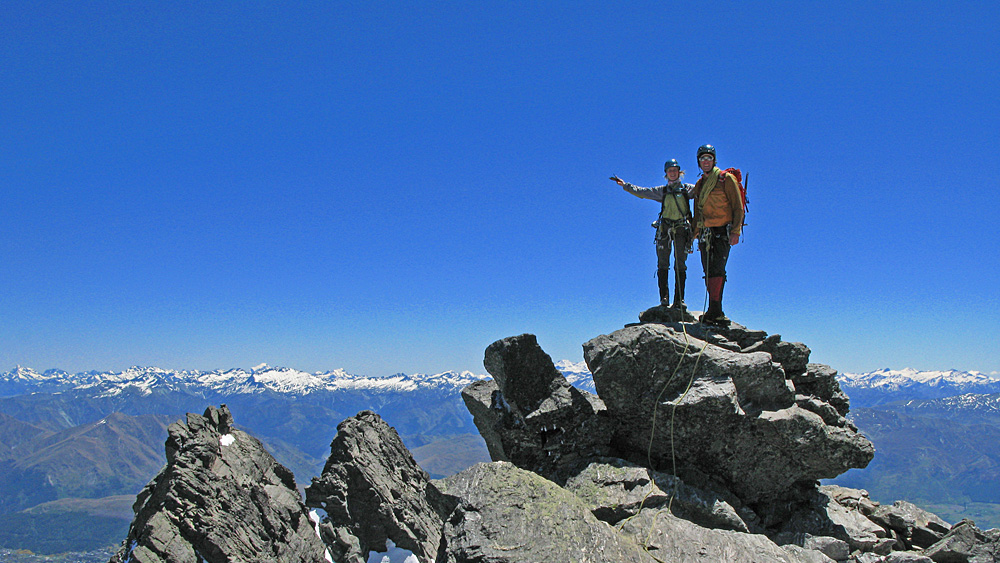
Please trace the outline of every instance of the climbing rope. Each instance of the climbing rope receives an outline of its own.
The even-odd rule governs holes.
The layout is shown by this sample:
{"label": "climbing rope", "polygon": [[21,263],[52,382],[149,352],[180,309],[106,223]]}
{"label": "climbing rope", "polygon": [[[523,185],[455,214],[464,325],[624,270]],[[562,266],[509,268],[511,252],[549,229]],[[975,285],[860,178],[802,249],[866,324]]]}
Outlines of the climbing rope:
{"label": "climbing rope", "polygon": [[[681,396],[672,404],[670,430],[672,471],[675,479],[668,502],[667,511],[672,513],[672,504],[679,486],[679,480],[677,473],[675,442],[675,417],[677,406],[685,399],[693,384],[701,358],[708,345],[707,340],[696,357],[689,380]],[[651,471],[653,467],[651,455],[656,433],[656,421],[658,414],[658,408],[663,396],[680,369],[691,345],[686,326],[682,321],[681,325],[684,336],[684,347],[675,366],[667,380],[662,387],[656,398],[651,419],[650,439],[647,451],[647,465]],[[653,491],[653,485],[641,501],[637,511],[631,516],[623,520],[617,528],[622,531],[625,525],[633,518],[639,514]],[[644,545],[648,545],[655,527],[657,515],[651,523]]]}

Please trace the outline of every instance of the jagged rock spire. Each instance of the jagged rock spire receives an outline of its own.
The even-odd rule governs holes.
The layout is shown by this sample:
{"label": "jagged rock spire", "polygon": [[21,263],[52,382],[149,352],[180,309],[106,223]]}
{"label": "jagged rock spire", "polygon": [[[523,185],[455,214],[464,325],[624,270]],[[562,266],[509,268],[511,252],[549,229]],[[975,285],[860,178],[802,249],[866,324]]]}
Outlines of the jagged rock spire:
{"label": "jagged rock spire", "polygon": [[331,452],[321,476],[314,478],[306,491],[306,505],[326,510],[327,516],[320,528],[328,542],[336,544],[333,551],[348,559],[366,558],[369,551],[382,551],[390,539],[396,546],[409,550],[429,562],[436,557],[441,539],[441,530],[444,519],[454,506],[454,502],[443,497],[403,444],[397,432],[373,411],[363,411],[338,425],[338,432],[331,444]]}
{"label": "jagged rock spire", "polygon": [[111,559],[111,563],[222,563],[232,561],[298,563],[327,563],[325,547],[314,529],[290,471],[275,461],[256,438],[233,428],[233,417],[224,404],[221,408],[210,407],[201,415],[189,413],[186,421],[171,424],[166,445],[167,465],[139,494],[133,508],[136,515],[120,551]]}

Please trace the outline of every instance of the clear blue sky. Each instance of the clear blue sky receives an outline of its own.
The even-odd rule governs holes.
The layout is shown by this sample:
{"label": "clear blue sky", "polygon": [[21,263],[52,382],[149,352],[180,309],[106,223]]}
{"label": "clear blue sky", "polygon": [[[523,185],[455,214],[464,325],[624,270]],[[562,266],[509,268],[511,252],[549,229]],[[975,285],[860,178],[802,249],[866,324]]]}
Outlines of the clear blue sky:
{"label": "clear blue sky", "polygon": [[[715,144],[721,164],[749,172],[750,210],[744,243],[733,249],[724,308],[735,321],[811,345],[814,360],[850,372],[884,367],[1000,371],[1000,156],[1000,8],[996,2],[214,2],[14,2],[0,3],[0,367],[119,370],[135,364],[178,369],[249,367],[261,362],[311,371],[339,368],[366,375],[482,369],[482,350],[497,338],[531,331],[554,359],[582,360],[581,343],[629,323],[656,300],[651,222],[658,205],[629,195],[607,179],[612,173],[646,187],[661,183],[664,159],[677,157],[695,181],[697,146]],[[700,310],[704,293],[697,254],[691,256],[688,302]]]}

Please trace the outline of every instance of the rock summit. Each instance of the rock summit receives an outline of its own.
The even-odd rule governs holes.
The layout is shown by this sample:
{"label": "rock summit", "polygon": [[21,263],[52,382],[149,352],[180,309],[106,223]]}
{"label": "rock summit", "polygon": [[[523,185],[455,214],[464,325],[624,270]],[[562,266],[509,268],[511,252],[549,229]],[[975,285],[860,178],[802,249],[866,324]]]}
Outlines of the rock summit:
{"label": "rock summit", "polygon": [[135,521],[113,562],[202,563],[283,561],[354,563],[387,560],[372,553],[403,553],[407,563],[664,562],[967,562],[992,561],[1000,551],[1000,530],[981,531],[969,520],[952,525],[910,503],[878,504],[865,491],[820,485],[819,481],[868,464],[875,454],[872,445],[846,417],[850,406],[830,366],[809,363],[809,347],[734,324],[721,330],[650,310],[641,317],[645,322],[594,338],[582,346],[597,395],[572,387],[530,333],[497,340],[486,349],[484,365],[494,379],[471,383],[462,396],[494,460],[436,481],[416,464],[395,430],[374,412],[364,411],[340,423],[324,469],[300,495],[290,472],[272,459],[256,439],[236,429],[225,406],[171,425],[166,446],[168,464],[137,497]]}

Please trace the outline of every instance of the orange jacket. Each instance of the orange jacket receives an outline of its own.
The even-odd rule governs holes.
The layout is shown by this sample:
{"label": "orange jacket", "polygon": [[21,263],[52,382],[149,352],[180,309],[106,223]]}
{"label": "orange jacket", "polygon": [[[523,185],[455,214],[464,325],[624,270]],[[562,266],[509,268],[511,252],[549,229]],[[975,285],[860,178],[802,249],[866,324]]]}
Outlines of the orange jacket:
{"label": "orange jacket", "polygon": [[719,170],[719,178],[715,187],[707,194],[702,206],[701,190],[705,179],[704,174],[696,183],[694,189],[694,200],[695,204],[694,217],[697,232],[706,227],[714,227],[732,224],[730,235],[740,235],[743,223],[744,215],[742,201],[736,181],[731,175]]}

